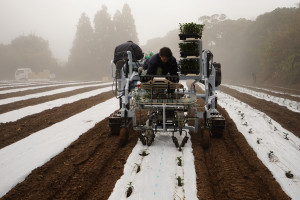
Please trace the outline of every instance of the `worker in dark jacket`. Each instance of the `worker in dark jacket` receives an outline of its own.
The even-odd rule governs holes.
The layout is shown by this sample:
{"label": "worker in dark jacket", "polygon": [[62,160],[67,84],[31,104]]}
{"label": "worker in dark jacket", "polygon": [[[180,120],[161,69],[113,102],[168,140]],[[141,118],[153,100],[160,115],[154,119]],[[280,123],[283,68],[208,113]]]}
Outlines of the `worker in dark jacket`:
{"label": "worker in dark jacket", "polygon": [[171,75],[177,75],[178,68],[177,64],[176,59],[172,54],[171,50],[167,47],[162,47],[164,48],[161,48],[159,53],[156,54],[149,58],[144,64],[143,68],[146,69],[147,69],[147,75],[167,75],[168,73]]}
{"label": "worker in dark jacket", "polygon": [[143,58],[143,53],[141,48],[136,44],[131,41],[128,41],[124,43],[119,45],[115,48],[114,57],[114,61],[112,61],[116,64],[119,60],[124,60],[128,58],[127,51],[131,51],[132,53],[132,57],[134,62]]}

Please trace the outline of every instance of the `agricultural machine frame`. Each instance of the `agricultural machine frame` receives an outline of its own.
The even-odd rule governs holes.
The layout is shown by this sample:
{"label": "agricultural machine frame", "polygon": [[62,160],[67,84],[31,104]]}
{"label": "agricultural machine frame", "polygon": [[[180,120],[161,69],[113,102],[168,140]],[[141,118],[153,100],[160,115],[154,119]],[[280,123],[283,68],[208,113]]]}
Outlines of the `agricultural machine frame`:
{"label": "agricultural machine frame", "polygon": [[[115,81],[115,87],[114,91],[116,96],[120,102],[120,109],[111,115],[109,119],[109,124],[112,134],[120,134],[121,138],[121,146],[125,145],[127,141],[129,128],[140,132],[139,137],[142,143],[149,146],[153,143],[156,133],[161,132],[171,132],[173,141],[176,147],[181,149],[189,139],[186,129],[200,134],[202,147],[207,149],[210,145],[210,136],[221,136],[225,125],[225,119],[217,110],[217,100],[216,91],[221,83],[221,64],[213,62],[213,54],[208,50],[202,50],[202,42],[200,39],[199,44],[200,58],[199,75],[184,75],[179,72],[177,76],[155,76],[141,75],[139,68],[140,63],[133,62],[132,53],[127,50],[128,59],[116,64],[116,70],[114,74],[114,64],[112,60],[111,65],[111,74]],[[141,119],[137,120],[137,114],[143,110],[147,110],[147,120],[141,124]],[[205,89],[205,93],[199,94],[196,93],[196,84],[203,84]],[[185,135],[180,145],[174,133],[181,134],[185,131]],[[190,81],[191,83],[187,90],[184,85],[179,82]],[[204,101],[204,106],[200,106],[197,102],[198,97]],[[200,126],[199,119],[203,119]]]}

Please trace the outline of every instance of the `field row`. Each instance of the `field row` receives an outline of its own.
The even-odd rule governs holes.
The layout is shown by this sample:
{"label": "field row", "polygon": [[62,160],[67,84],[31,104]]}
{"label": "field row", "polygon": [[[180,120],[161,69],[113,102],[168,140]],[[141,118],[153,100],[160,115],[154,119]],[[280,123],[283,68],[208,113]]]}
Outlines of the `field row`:
{"label": "field row", "polygon": [[[11,109],[0,114],[1,141],[0,146],[0,176],[4,177],[0,187],[0,195],[5,199],[38,199],[118,199],[123,198],[130,184],[135,187],[130,199],[135,199],[142,196],[146,199],[197,199],[237,199],[243,198],[258,199],[288,199],[280,187],[291,197],[299,196],[299,178],[300,154],[299,130],[296,130],[300,118],[295,118],[295,125],[291,127],[288,120],[279,121],[273,118],[270,113],[274,115],[282,114],[299,116],[299,112],[290,110],[286,107],[282,110],[283,106],[265,99],[258,99],[249,93],[245,94],[237,86],[227,85],[220,89],[226,93],[218,92],[218,102],[227,123],[224,138],[212,138],[211,151],[203,151],[200,147],[199,135],[194,133],[188,136],[191,138],[182,152],[177,152],[167,133],[158,135],[153,145],[147,149],[137,141],[137,133],[131,132],[129,144],[124,148],[118,148],[119,137],[110,136],[106,118],[118,108],[118,100],[114,98],[108,83],[91,82],[81,83],[59,83],[21,85],[12,83],[0,83],[2,95],[14,95],[5,97],[0,95],[1,100],[24,98],[24,91],[27,99],[12,102],[0,105],[0,109],[10,105]],[[280,94],[290,101],[294,101],[299,97],[288,94]],[[272,110],[261,110],[261,102],[268,106],[271,102]],[[149,155],[142,158],[139,154],[146,149]],[[178,176],[183,179],[183,187],[178,186]],[[294,175],[293,180],[286,177],[286,171]],[[182,160],[183,167],[177,166],[179,156]],[[140,166],[140,172],[136,173],[137,166]],[[146,183],[148,190],[142,189]],[[264,195],[259,191],[264,187]],[[51,96],[51,100],[43,99]],[[276,178],[277,182],[273,180],[272,175]],[[273,96],[279,95],[273,91]],[[230,191],[227,184],[231,184]],[[22,105],[16,106],[23,101]],[[256,105],[257,100],[260,104]]]}

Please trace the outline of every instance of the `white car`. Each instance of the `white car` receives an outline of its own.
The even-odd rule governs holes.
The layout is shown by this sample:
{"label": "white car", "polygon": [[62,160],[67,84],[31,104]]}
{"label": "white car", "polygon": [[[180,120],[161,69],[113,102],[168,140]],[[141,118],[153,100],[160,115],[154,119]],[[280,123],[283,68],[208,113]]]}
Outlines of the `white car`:
{"label": "white car", "polygon": [[16,70],[15,75],[15,80],[20,81],[24,80],[28,80],[28,76],[31,72],[32,74],[32,72],[31,68],[20,68]]}

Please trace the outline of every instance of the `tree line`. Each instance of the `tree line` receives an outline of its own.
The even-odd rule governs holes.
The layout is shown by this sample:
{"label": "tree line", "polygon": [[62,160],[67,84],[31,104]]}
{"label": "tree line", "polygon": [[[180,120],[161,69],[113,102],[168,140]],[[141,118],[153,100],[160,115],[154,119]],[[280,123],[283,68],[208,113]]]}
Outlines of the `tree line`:
{"label": "tree line", "polygon": [[38,72],[44,69],[49,69],[47,70],[58,72],[59,68],[57,61],[53,58],[52,53],[49,48],[49,44],[47,41],[40,37],[31,34],[27,36],[22,35],[13,40],[10,44],[6,45],[0,44],[0,79],[9,80],[14,79],[14,74],[17,68],[23,68],[30,67],[33,71]]}
{"label": "tree line", "polygon": [[110,78],[110,61],[113,59],[114,49],[118,44],[131,40],[138,44],[138,39],[134,19],[131,13],[131,10],[128,4],[124,4],[122,11],[117,11],[112,18],[107,11],[107,7],[103,5],[101,10],[97,12],[94,18],[94,29],[89,18],[84,12],[81,16],[78,23],[76,35],[70,53],[66,67],[66,77],[81,79],[91,79]]}
{"label": "tree line", "polygon": [[33,71],[38,72],[47,69],[55,73],[58,79],[97,80],[110,78],[110,62],[113,58],[114,49],[116,45],[131,40],[138,44],[138,39],[134,19],[131,13],[131,10],[128,4],[124,4],[122,11],[117,10],[113,17],[109,14],[105,5],[95,14],[93,21],[93,27],[89,17],[84,12],[80,17],[77,25],[77,29],[68,60],[65,66],[61,66],[52,55],[48,41],[42,38],[32,34],[15,38],[10,44],[6,45],[0,44],[0,79],[13,79],[16,68],[26,67],[30,67]]}
{"label": "tree line", "polygon": [[[260,15],[254,20],[239,19],[235,20],[227,19],[226,15],[222,14],[217,14],[210,16],[200,16],[197,22],[205,24],[204,31],[202,39],[203,43],[203,48],[211,50],[214,55],[214,62],[221,62],[222,68],[223,79],[230,81],[248,82],[252,80],[252,75],[255,74],[258,82],[272,84],[300,84],[300,41],[299,37],[300,33],[300,7],[296,8],[278,8],[271,12]],[[169,32],[165,37],[152,39],[142,49],[146,51],[160,48],[158,45],[168,45],[173,51],[175,56],[179,56],[179,50],[178,43],[180,42],[178,37],[179,29]]]}
{"label": "tree line", "polygon": [[[203,36],[203,48],[212,50],[214,56],[214,61],[222,63],[223,79],[230,81],[251,81],[252,74],[256,74],[258,81],[267,83],[286,84],[294,84],[300,83],[299,77],[300,73],[300,9],[298,5],[298,8],[278,8],[271,12],[259,16],[254,20],[239,19],[235,20],[227,19],[226,15],[222,14],[217,14],[210,16],[200,16],[197,22],[205,24]],[[87,15],[83,13],[80,18],[77,25],[77,29],[68,60],[65,66],[61,67],[53,57],[47,41],[40,37],[34,35],[22,36],[15,39],[8,45],[0,44],[0,79],[12,79],[15,70],[19,67],[23,66],[30,67],[35,71],[40,71],[44,69],[48,69],[57,74],[57,78],[63,79],[94,80],[110,77],[110,62],[113,56],[115,46],[128,40],[138,43],[138,39],[134,19],[128,4],[124,4],[123,9],[115,13],[112,17],[107,11],[107,7],[103,6],[95,15],[93,21],[93,25]],[[171,48],[175,57],[179,59],[178,36],[179,30],[175,29],[167,33],[165,37],[150,39],[142,48],[144,52],[152,51],[156,54],[162,46],[167,46]]]}

